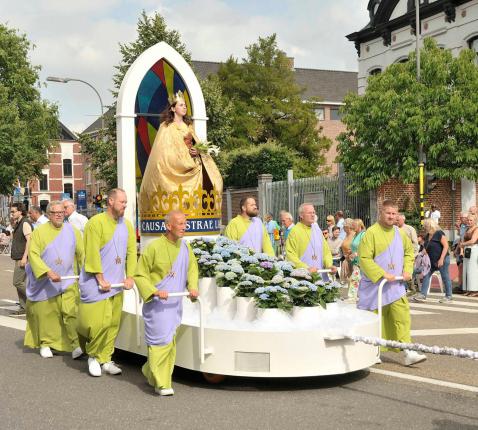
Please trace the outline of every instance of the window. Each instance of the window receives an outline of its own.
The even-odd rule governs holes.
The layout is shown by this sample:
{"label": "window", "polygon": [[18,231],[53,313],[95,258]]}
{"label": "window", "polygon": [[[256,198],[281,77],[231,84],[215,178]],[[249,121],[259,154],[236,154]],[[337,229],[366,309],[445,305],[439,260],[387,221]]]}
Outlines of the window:
{"label": "window", "polygon": [[43,212],[46,212],[47,207],[49,203],[49,201],[47,200],[40,200],[40,206]]}
{"label": "window", "polygon": [[71,177],[72,175],[72,160],[70,159],[64,159],[63,162],[63,176],[66,177]]}
{"label": "window", "polygon": [[475,37],[469,40],[468,43],[470,49],[474,51],[477,56],[475,60],[475,62],[477,62],[478,64],[478,36],[475,36]]}
{"label": "window", "polygon": [[379,68],[374,68],[376,69],[372,69],[369,73],[369,75],[373,76],[376,75],[380,74],[382,70]]}
{"label": "window", "polygon": [[39,190],[44,191],[48,190],[48,175],[46,174],[42,174],[39,179]]}
{"label": "window", "polygon": [[73,198],[73,184],[66,184],[68,183],[64,184],[63,189],[64,194],[69,194],[69,198]]}
{"label": "window", "polygon": [[317,118],[319,121],[323,121],[325,118],[325,113],[324,108],[316,108],[315,110],[315,114]]}
{"label": "window", "polygon": [[340,113],[338,108],[331,108],[330,111],[330,118],[331,120],[335,120],[340,121],[342,116]]}

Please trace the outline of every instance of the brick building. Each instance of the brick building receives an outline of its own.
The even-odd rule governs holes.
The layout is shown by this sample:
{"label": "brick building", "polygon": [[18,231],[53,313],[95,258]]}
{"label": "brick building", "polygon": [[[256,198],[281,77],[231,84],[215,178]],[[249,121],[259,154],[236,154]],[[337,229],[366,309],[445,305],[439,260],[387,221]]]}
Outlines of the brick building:
{"label": "brick building", "polygon": [[[367,7],[371,21],[362,29],[346,37],[354,43],[358,54],[358,94],[364,94],[369,76],[380,72],[393,63],[407,61],[409,52],[415,49],[415,2],[411,0],[370,0]],[[433,37],[442,48],[450,49],[454,56],[465,48],[471,48],[478,52],[478,2],[474,0],[420,0],[420,37]],[[426,198],[426,205],[429,209],[431,204],[436,204],[442,213],[440,224],[444,230],[451,230],[456,216],[461,210],[467,210],[477,202],[477,183],[463,179],[455,183],[450,181],[438,181],[437,186]],[[378,190],[377,196],[378,202],[386,198],[396,198],[402,207],[418,205],[418,185],[405,185],[395,181],[391,181]]]}
{"label": "brick building", "polygon": [[50,201],[57,200],[61,200],[67,194],[76,201],[77,191],[85,189],[84,174],[84,158],[81,152],[81,148],[76,135],[60,122],[61,129],[60,136],[48,154],[49,158],[49,164],[42,171],[41,177],[37,179],[33,179],[29,181],[30,195],[31,203],[41,207],[44,211]]}

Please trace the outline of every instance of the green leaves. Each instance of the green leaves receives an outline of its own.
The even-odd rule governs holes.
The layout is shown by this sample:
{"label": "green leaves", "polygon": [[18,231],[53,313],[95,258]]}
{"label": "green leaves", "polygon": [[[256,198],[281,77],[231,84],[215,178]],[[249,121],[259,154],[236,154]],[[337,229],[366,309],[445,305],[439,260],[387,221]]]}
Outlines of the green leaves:
{"label": "green leaves", "polygon": [[[301,96],[303,89],[296,84],[293,72],[286,54],[278,49],[275,34],[259,40],[246,48],[247,56],[241,63],[231,57],[220,68],[218,75],[224,96],[232,102],[231,123],[232,132],[230,140],[224,145],[220,166],[228,186],[248,186],[257,184],[257,173],[272,173],[275,180],[285,179],[288,169],[294,166],[299,167],[296,171],[298,177],[314,176],[325,162],[324,154],[331,144],[330,140],[321,136],[317,126],[313,105],[302,101]],[[252,170],[247,177],[234,171],[230,166],[247,165],[249,171],[251,164],[241,163],[252,163]],[[277,147],[277,152],[269,148],[259,149],[266,144]],[[285,159],[281,164],[279,158]]]}
{"label": "green leaves", "polygon": [[31,65],[28,58],[29,52],[32,47],[26,36],[0,23],[0,166],[0,194],[11,194],[18,177],[24,185],[27,180],[41,174],[41,169],[48,164],[47,150],[51,147],[52,139],[57,139],[59,134],[59,126],[56,106],[41,99],[38,87],[38,75],[39,67]]}
{"label": "green leaves", "polygon": [[353,191],[363,191],[376,188],[393,177],[407,183],[417,182],[418,178],[418,148],[421,143],[427,158],[427,169],[431,170],[440,178],[459,179],[463,178],[478,179],[478,158],[476,144],[478,137],[478,69],[475,63],[475,55],[469,50],[463,50],[457,58],[453,57],[450,51],[439,48],[433,39],[425,39],[421,55],[421,82],[416,81],[415,54],[411,53],[408,63],[392,64],[381,74],[370,77],[367,89],[363,96],[351,95],[346,97],[343,109],[343,121],[349,130],[339,136],[339,158],[346,170],[358,177]]}

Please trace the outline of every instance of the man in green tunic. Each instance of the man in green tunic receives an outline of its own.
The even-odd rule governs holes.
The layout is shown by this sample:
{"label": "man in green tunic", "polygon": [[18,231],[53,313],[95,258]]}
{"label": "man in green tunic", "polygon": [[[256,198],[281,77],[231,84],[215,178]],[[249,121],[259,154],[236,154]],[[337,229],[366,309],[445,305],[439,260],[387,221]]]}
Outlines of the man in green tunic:
{"label": "man in green tunic", "polygon": [[[384,339],[393,340],[405,343],[411,343],[410,330],[411,326],[409,302],[406,297],[405,282],[411,279],[414,261],[414,252],[412,244],[405,232],[394,225],[398,211],[397,204],[390,200],[386,200],[382,204],[379,217],[379,221],[370,227],[363,236],[358,249],[359,258],[362,275],[358,292],[359,297],[357,307],[361,309],[376,311],[378,307],[378,287],[383,279],[387,280],[383,287],[382,296],[382,335]],[[411,365],[426,360],[426,356],[411,350],[405,350],[405,365]],[[403,281],[396,281],[397,276],[403,277]]]}
{"label": "man in green tunic", "polygon": [[321,230],[315,221],[315,210],[313,205],[309,203],[303,203],[298,209],[300,221],[291,229],[286,242],[286,259],[292,262],[298,268],[307,268],[311,274],[322,269],[330,269],[334,274],[337,269],[333,264],[332,255],[326,240],[323,235]]}
{"label": "man in green tunic", "polygon": [[254,197],[249,196],[241,199],[240,204],[240,209],[241,213],[231,220],[224,231],[224,236],[230,239],[237,241],[243,245],[253,249],[257,252],[263,252],[271,256],[275,256],[275,254],[270,239],[266,229],[258,216],[258,208]]}
{"label": "man in green tunic", "polygon": [[145,325],[145,339],[148,346],[148,361],[143,367],[142,372],[158,394],[163,396],[174,395],[171,378],[174,367],[176,352],[176,331],[181,321],[182,313],[182,297],[168,297],[169,293],[185,292],[186,287],[189,291],[189,296],[192,300],[198,296],[198,267],[196,259],[189,244],[182,240],[186,229],[186,217],[181,211],[171,211],[165,218],[166,234],[148,245],[139,260],[134,280],[144,301],[143,308],[143,317]]}
{"label": "man in green tunic", "polygon": [[40,348],[40,355],[44,358],[49,358],[53,356],[51,350],[72,352],[72,357],[76,359],[82,355],[76,330],[79,295],[77,282],[73,279],[61,280],[61,276],[73,276],[79,273],[78,267],[82,267],[84,255],[83,241],[80,232],[70,225],[63,223],[64,212],[62,202],[53,200],[48,206],[47,211],[50,221],[35,228],[32,235],[29,248],[28,263],[26,269],[28,279],[27,290],[27,325],[24,342],[25,346],[32,348]]}
{"label": "man in green tunic", "polygon": [[118,188],[110,190],[107,197],[107,211],[91,218],[86,225],[84,233],[85,253],[85,264],[81,272],[79,281],[80,291],[80,300],[78,318],[78,331],[81,348],[89,355],[88,364],[89,373],[93,376],[101,376],[102,371],[111,374],[121,374],[121,369],[111,360],[114,349],[114,343],[119,331],[123,300],[123,293],[121,288],[113,288],[111,284],[124,284],[124,289],[131,289],[134,284],[133,277],[136,266],[136,238],[133,226],[124,216],[125,209],[127,204],[127,197],[124,190]]}

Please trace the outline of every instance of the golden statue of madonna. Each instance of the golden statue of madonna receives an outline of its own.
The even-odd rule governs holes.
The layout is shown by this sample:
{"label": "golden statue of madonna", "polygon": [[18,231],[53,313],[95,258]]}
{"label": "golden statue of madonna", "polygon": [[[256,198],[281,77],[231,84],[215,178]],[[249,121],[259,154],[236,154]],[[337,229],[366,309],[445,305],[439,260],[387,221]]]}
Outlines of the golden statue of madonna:
{"label": "golden statue of madonna", "polygon": [[220,214],[223,184],[221,175],[212,157],[205,151],[199,151],[195,145],[202,146],[194,131],[191,120],[187,115],[187,106],[182,93],[179,92],[169,99],[168,106],[161,115],[161,125],[156,136],[143,177],[140,190],[140,210],[142,217],[153,219],[163,218],[166,213],[174,209],[181,209],[193,217]]}

